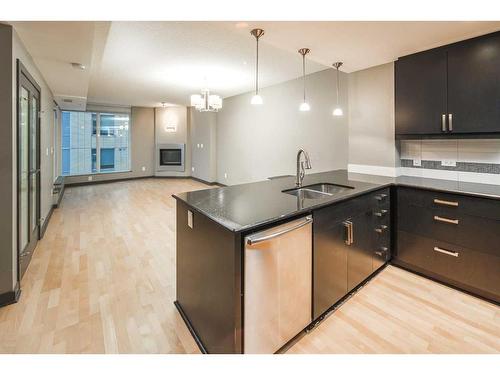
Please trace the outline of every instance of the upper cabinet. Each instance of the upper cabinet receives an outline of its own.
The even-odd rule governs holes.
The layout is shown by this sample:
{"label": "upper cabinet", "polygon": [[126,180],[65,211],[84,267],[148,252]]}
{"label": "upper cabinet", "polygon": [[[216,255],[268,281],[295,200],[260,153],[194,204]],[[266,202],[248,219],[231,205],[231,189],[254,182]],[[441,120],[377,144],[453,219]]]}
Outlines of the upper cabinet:
{"label": "upper cabinet", "polygon": [[398,59],[395,64],[395,106],[396,136],[421,138],[427,136],[450,137],[464,135],[495,135],[500,137],[500,32],[491,34],[408,56]]}

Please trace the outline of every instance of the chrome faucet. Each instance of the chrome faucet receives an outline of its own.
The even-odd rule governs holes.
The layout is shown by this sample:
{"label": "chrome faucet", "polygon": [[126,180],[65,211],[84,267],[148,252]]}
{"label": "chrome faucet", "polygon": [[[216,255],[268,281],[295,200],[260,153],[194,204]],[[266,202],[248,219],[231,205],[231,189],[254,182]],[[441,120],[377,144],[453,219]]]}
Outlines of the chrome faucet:
{"label": "chrome faucet", "polygon": [[[296,169],[296,185],[297,187],[301,187],[305,174],[305,169],[312,169],[310,159],[308,154],[305,150],[301,149],[300,149],[297,154]],[[305,158],[305,162],[301,160],[301,155],[303,154]]]}

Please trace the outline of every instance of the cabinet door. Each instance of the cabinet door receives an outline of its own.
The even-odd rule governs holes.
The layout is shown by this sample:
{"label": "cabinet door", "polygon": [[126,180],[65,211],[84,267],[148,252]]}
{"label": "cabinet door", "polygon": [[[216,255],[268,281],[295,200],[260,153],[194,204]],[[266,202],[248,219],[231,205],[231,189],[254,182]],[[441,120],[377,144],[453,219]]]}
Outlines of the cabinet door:
{"label": "cabinet door", "polygon": [[452,115],[452,126],[451,133],[483,133],[500,132],[500,32],[483,37],[474,39],[451,46],[448,50],[448,113]]}
{"label": "cabinet door", "polygon": [[372,211],[368,211],[358,215],[351,219],[352,223],[352,244],[347,247],[347,262],[348,268],[347,273],[348,279],[347,286],[349,292],[353,289],[369,276],[372,272],[373,267],[372,263],[374,243],[374,231]]}
{"label": "cabinet door", "polygon": [[395,66],[395,119],[397,135],[418,134],[438,134],[443,133],[442,126],[442,116],[446,114],[447,59],[445,50],[438,49],[404,57],[396,61]]}
{"label": "cabinet door", "polygon": [[347,254],[346,250],[347,230],[343,222],[333,217],[330,210],[327,208],[318,211],[314,213],[313,232],[314,253],[313,258],[313,318],[316,319],[329,308],[347,294]]}

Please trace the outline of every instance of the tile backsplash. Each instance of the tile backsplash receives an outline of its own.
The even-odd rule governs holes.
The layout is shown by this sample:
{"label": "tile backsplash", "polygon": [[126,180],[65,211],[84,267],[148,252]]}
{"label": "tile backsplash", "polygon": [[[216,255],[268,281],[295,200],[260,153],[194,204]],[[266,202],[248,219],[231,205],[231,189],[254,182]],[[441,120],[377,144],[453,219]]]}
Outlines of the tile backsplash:
{"label": "tile backsplash", "polygon": [[461,181],[500,184],[500,139],[455,139],[453,140],[407,140],[401,141],[400,155],[401,163],[401,174],[434,178],[451,179]]}

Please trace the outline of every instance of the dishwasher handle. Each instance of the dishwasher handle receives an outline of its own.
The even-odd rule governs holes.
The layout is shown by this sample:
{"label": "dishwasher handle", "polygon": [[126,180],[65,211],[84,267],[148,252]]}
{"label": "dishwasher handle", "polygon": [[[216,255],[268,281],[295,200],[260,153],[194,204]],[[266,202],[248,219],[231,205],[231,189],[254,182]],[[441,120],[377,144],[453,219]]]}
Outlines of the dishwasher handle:
{"label": "dishwasher handle", "polygon": [[262,235],[258,234],[252,235],[246,238],[247,245],[253,245],[265,241],[270,240],[300,228],[308,224],[312,223],[313,220],[311,216],[308,216],[297,222],[298,223],[294,225],[268,234]]}

